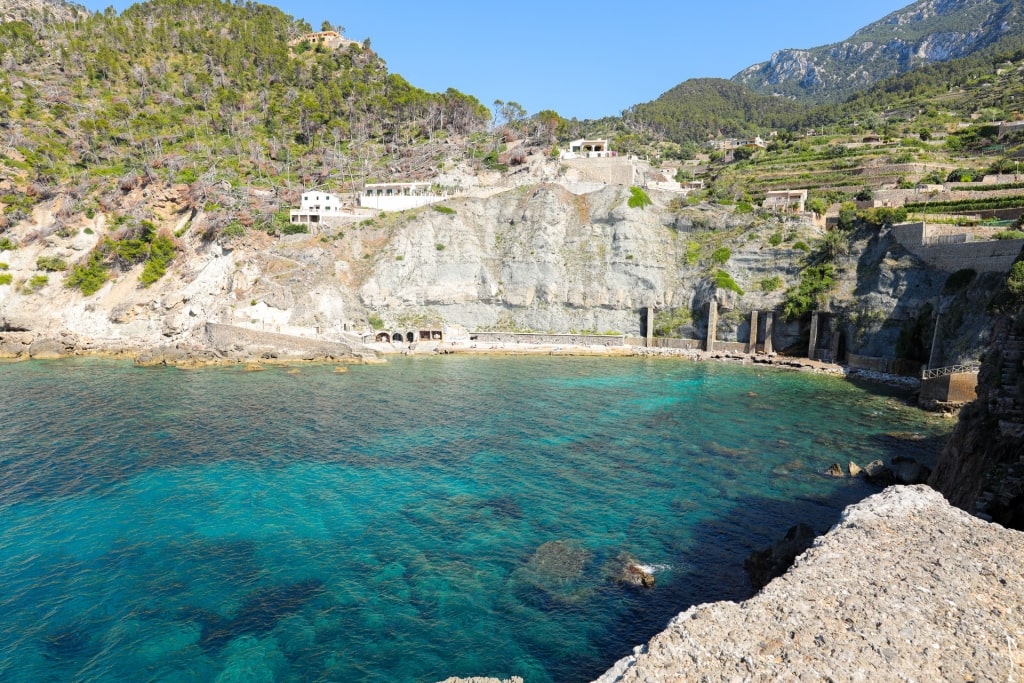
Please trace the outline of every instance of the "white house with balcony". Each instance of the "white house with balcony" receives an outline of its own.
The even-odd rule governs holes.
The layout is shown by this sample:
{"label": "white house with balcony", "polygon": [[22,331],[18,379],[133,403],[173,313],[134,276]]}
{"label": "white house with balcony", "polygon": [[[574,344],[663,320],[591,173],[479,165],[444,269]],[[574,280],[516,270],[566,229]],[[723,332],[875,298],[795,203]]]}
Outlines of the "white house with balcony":
{"label": "white house with balcony", "polygon": [[294,224],[316,224],[332,218],[338,218],[344,215],[341,198],[333,194],[317,191],[308,190],[303,192],[299,209],[290,211],[290,222]]}
{"label": "white house with balcony", "polygon": [[604,139],[578,139],[570,142],[567,150],[563,150],[560,155],[560,159],[599,158],[612,157],[617,156],[617,153],[610,150],[608,140]]}
{"label": "white house with balcony", "polygon": [[400,211],[422,207],[439,202],[447,198],[448,193],[437,193],[431,183],[421,182],[407,182],[403,183],[369,183],[365,185],[359,196],[359,207],[374,209],[380,211]]}

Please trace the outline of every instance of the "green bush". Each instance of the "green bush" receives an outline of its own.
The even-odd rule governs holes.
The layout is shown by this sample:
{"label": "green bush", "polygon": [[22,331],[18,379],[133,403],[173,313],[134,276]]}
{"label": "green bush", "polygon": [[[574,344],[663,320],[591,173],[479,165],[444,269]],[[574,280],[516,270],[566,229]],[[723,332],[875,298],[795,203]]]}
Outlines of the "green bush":
{"label": "green bush", "polygon": [[777,276],[762,278],[758,284],[761,291],[768,292],[780,289],[783,285],[783,281],[781,277]]}
{"label": "green bush", "polygon": [[902,207],[878,207],[863,211],[858,214],[863,221],[876,226],[889,225],[903,222],[907,220],[908,212],[906,208]]}
{"label": "green bush", "polygon": [[712,261],[717,264],[724,265],[731,257],[731,252],[729,248],[724,246],[715,250],[712,254]]}
{"label": "green bush", "polygon": [[24,286],[25,291],[36,292],[48,283],[48,275],[37,274],[32,276]]}
{"label": "green bush", "polygon": [[781,232],[775,232],[768,238],[768,242],[771,246],[776,247],[780,245],[783,240],[783,236]]}
{"label": "green bush", "polygon": [[172,240],[164,234],[154,238],[151,243],[149,254],[140,277],[141,284],[146,287],[160,279],[166,272],[167,268],[173,260],[176,254],[176,248]]}
{"label": "green bush", "polygon": [[378,315],[374,314],[370,314],[368,317],[368,322],[373,330],[380,330],[384,328],[384,322]]}
{"label": "green bush", "polygon": [[1001,231],[995,234],[995,239],[999,240],[1003,240],[1024,239],[1024,231],[1014,230],[1007,230],[1005,231]]}
{"label": "green bush", "polygon": [[8,264],[4,262],[0,262],[0,271],[5,271],[9,269],[9,264]]}
{"label": "green bush", "polygon": [[17,249],[17,245],[13,243],[10,239],[6,237],[2,237],[0,240],[0,251],[5,251]]}
{"label": "green bush", "polygon": [[236,221],[224,227],[220,234],[221,236],[229,239],[241,236],[245,234],[246,230],[245,226]]}
{"label": "green bush", "polygon": [[11,273],[7,272],[2,272],[0,275],[0,285],[7,285],[11,284],[13,277]]}
{"label": "green bush", "polygon": [[457,213],[456,210],[444,205],[438,204],[433,204],[432,207],[433,210],[439,213],[447,215],[453,215]]}
{"label": "green bush", "polygon": [[73,266],[65,282],[66,287],[80,290],[82,294],[88,296],[99,290],[107,280],[108,273],[101,254],[97,252],[93,252],[86,264],[77,264]]}
{"label": "green bush", "polygon": [[801,240],[796,242],[792,245],[793,249],[794,249],[806,252],[810,252],[810,246],[804,241]]}
{"label": "green bush", "polygon": [[55,256],[41,256],[37,258],[36,265],[37,269],[50,272],[59,272],[67,270],[67,264],[62,258]]}
{"label": "green bush", "polygon": [[835,267],[829,263],[825,263],[802,270],[800,283],[787,290],[782,305],[782,315],[787,320],[797,319],[809,313],[817,303],[820,297],[831,289],[835,280]]}
{"label": "green bush", "polygon": [[447,246],[441,243],[436,243],[434,248],[438,251],[444,251],[446,247]]}
{"label": "green bush", "polygon": [[1013,265],[1007,278],[1006,285],[1010,293],[1019,300],[1024,300],[1024,261],[1016,261]]}
{"label": "green bush", "polygon": [[629,207],[643,209],[653,203],[643,189],[637,186],[632,186],[630,189],[630,197],[627,203]]}
{"label": "green bush", "polygon": [[289,223],[281,226],[281,231],[283,235],[301,234],[305,234],[309,232],[308,226],[304,224]]}
{"label": "green bush", "polygon": [[719,289],[723,289],[733,291],[742,296],[745,292],[726,271],[719,269],[714,273],[713,280],[715,284]]}
{"label": "green bush", "polygon": [[685,258],[686,264],[691,266],[697,264],[699,261],[702,248],[700,242],[688,242],[686,247]]}
{"label": "green bush", "polygon": [[693,321],[692,311],[687,308],[676,308],[656,312],[654,322],[654,334],[657,336],[677,336],[680,328],[691,325]]}

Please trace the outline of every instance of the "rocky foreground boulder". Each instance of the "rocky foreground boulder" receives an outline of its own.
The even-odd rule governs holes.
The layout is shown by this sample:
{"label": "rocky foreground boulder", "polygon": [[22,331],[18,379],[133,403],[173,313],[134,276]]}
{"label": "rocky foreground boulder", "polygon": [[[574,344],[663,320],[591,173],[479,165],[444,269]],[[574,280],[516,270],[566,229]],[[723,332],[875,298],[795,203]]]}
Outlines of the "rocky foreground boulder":
{"label": "rocky foreground boulder", "polygon": [[720,602],[692,607],[671,620],[667,628],[603,675],[595,683],[683,681],[772,681],[776,680],[889,681],[950,681],[1015,680],[1024,668],[1024,534],[979,519],[949,505],[939,493],[925,486],[894,486],[847,509],[840,523],[798,558],[787,574],[771,582],[756,596],[742,603]]}

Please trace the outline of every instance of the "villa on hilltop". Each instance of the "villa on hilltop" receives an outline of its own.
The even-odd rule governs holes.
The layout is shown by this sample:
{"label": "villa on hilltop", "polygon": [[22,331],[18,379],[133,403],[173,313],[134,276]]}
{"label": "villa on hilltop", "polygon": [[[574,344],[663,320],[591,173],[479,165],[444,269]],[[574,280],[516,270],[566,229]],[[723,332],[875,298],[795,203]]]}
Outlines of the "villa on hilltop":
{"label": "villa on hilltop", "polygon": [[295,47],[304,42],[313,45],[322,45],[329,49],[335,49],[351,45],[359,45],[359,42],[342,36],[336,31],[332,30],[309,33],[303,35],[288,42],[289,47]]}
{"label": "villa on hilltop", "polygon": [[616,152],[610,150],[609,144],[606,139],[578,139],[570,142],[568,149],[561,152],[560,157],[562,159],[598,158],[613,157],[617,156]]}

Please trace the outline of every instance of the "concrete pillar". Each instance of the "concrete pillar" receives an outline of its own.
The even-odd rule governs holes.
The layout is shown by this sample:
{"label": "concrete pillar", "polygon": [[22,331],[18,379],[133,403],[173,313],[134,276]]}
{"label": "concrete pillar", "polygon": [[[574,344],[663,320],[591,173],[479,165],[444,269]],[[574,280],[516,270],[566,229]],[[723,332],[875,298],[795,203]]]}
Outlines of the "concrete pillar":
{"label": "concrete pillar", "polygon": [[747,347],[747,354],[756,354],[757,347],[758,327],[758,310],[753,310],[750,314],[750,332]]}
{"label": "concrete pillar", "polygon": [[807,357],[812,360],[816,360],[819,331],[819,312],[814,312],[811,319],[810,334],[810,338]]}
{"label": "concrete pillar", "polygon": [[833,316],[830,320],[830,329],[832,334],[831,353],[832,363],[841,363],[843,359],[839,357],[841,343],[841,331],[838,324],[838,320]]}
{"label": "concrete pillar", "polygon": [[774,313],[770,311],[766,312],[765,325],[764,350],[765,354],[771,354],[774,352],[772,339],[773,335],[773,331]]}
{"label": "concrete pillar", "polygon": [[646,311],[645,347],[653,347],[654,319],[654,306],[647,306]]}
{"label": "concrete pillar", "polygon": [[709,352],[714,350],[718,320],[718,309],[717,302],[713,300],[709,302],[707,338],[705,350]]}

